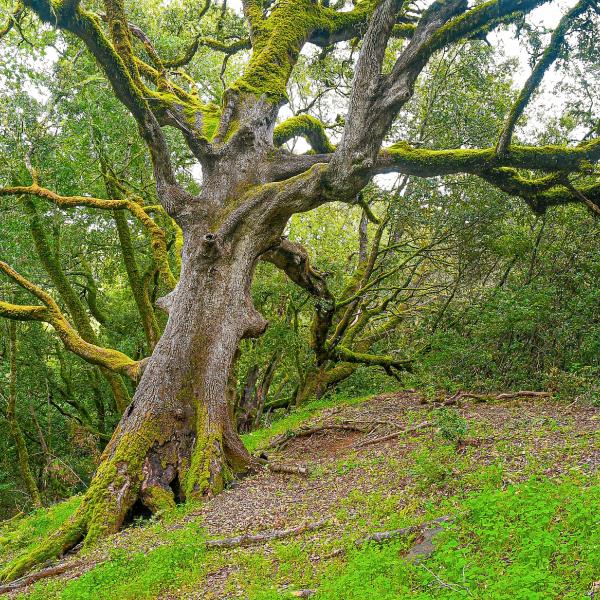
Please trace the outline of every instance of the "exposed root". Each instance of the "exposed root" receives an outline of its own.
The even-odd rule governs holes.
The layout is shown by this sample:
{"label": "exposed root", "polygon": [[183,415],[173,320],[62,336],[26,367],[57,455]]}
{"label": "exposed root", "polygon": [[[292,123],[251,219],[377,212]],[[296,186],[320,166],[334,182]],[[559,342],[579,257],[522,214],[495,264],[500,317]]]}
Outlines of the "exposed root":
{"label": "exposed root", "polygon": [[300,437],[307,437],[325,431],[338,430],[345,431],[356,431],[365,433],[371,431],[374,427],[367,425],[349,421],[338,423],[328,423],[313,427],[305,426],[299,428],[295,430],[289,431],[274,438],[267,447],[271,449],[283,449],[292,439]]}
{"label": "exposed root", "polygon": [[229,538],[210,540],[206,542],[206,549],[243,547],[257,544],[261,544],[294,536],[300,535],[306,532],[314,531],[323,527],[329,522],[326,518],[318,521],[304,524],[293,528],[267,531],[251,535],[246,534]]}
{"label": "exposed root", "polygon": [[8,593],[20,590],[42,579],[56,576],[80,567],[84,563],[81,561],[76,562],[64,562],[41,570],[16,580],[8,584],[0,586],[0,594]]}
{"label": "exposed root", "polygon": [[33,549],[31,552],[17,559],[0,572],[0,581],[6,582],[15,580],[35,566],[48,560],[61,556],[66,552],[72,548],[84,537],[87,524],[83,516],[78,511],[70,519],[44,541]]}

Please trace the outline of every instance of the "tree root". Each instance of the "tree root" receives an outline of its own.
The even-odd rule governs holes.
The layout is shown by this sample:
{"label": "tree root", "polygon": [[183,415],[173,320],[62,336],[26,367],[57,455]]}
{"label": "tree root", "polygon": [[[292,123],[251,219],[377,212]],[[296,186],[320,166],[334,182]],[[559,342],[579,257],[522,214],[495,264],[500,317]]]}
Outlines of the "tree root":
{"label": "tree root", "polygon": [[458,404],[461,399],[472,399],[478,402],[484,402],[492,400],[499,401],[503,401],[521,398],[548,398],[552,396],[551,392],[537,391],[530,391],[526,390],[514,392],[500,393],[496,394],[490,393],[472,393],[458,390],[459,391],[442,402],[442,405],[449,406]]}
{"label": "tree root", "polygon": [[415,432],[433,426],[433,422],[426,421],[420,424],[410,427],[401,429],[389,434],[388,434],[374,438],[364,440],[355,445],[355,448],[362,448],[366,446],[384,442],[390,440],[394,439],[400,436],[400,435]]}
{"label": "tree root", "polygon": [[293,528],[267,531],[252,535],[246,534],[234,537],[214,540],[208,540],[206,543],[206,549],[243,547],[266,543],[272,541],[300,535],[304,533],[314,531],[323,527],[328,524],[328,519],[323,519],[318,521],[304,524]]}
{"label": "tree root", "polygon": [[[328,524],[327,518],[318,521],[306,523],[296,527],[285,529],[272,530],[254,534],[245,534],[233,537],[205,541],[205,549],[217,549],[243,547],[267,543],[271,541],[283,539],[314,531],[323,527]],[[15,580],[11,583],[0,586],[0,594],[17,591],[43,579],[60,575],[83,565],[84,561],[66,561],[46,568]]]}

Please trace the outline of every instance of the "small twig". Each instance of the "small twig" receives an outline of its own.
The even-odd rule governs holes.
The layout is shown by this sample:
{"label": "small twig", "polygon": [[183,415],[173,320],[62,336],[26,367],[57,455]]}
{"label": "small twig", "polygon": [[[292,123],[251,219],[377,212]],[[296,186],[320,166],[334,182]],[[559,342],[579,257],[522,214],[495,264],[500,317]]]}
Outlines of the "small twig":
{"label": "small twig", "polygon": [[401,429],[389,434],[382,436],[370,439],[365,440],[357,444],[356,444],[355,448],[361,448],[366,446],[383,442],[396,438],[403,434],[406,434],[418,431],[425,428],[433,426],[433,423],[426,421],[422,423],[411,427]]}
{"label": "small twig", "polygon": [[442,402],[444,405],[448,406],[456,404],[461,400],[465,398],[483,402],[490,400],[496,400],[498,401],[516,399],[521,397],[538,398],[546,398],[551,397],[552,393],[541,391],[533,391],[523,390],[523,391],[500,393],[475,393],[459,391]]}
{"label": "small twig", "polygon": [[292,439],[299,437],[307,437],[323,431],[334,430],[368,432],[368,428],[362,425],[358,425],[352,422],[342,422],[340,423],[328,423],[312,427],[304,426],[292,431],[287,432],[273,439],[267,447],[271,449],[278,448],[282,448]]}

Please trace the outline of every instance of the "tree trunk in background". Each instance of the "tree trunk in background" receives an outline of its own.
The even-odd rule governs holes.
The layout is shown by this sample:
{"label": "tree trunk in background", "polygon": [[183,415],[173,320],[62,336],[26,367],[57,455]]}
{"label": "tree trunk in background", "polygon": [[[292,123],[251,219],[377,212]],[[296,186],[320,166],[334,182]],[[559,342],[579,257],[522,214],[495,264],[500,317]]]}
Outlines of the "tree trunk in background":
{"label": "tree trunk in background", "polygon": [[9,357],[10,367],[8,400],[6,414],[11,434],[15,442],[18,464],[21,475],[34,506],[38,508],[42,506],[41,496],[34,476],[31,469],[29,461],[29,454],[26,445],[24,436],[17,419],[16,411],[17,389],[17,327],[15,321],[9,321],[8,325],[9,329]]}

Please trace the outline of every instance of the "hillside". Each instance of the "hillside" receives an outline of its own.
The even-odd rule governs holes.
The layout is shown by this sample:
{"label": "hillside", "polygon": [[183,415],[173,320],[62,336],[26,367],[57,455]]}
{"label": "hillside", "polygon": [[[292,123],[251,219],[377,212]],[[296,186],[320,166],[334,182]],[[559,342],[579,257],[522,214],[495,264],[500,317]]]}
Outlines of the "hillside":
{"label": "hillside", "polygon": [[[8,594],[12,597],[36,599],[245,598],[256,600],[301,597],[331,600],[413,598],[584,598],[600,585],[600,408],[531,398],[477,402],[466,398],[443,409],[425,402],[415,393],[406,392],[361,399],[313,403],[245,437],[253,451],[267,453],[272,463],[300,473],[262,472],[245,478],[205,504],[164,514],[162,521],[136,519],[129,528],[87,552],[76,553],[58,563],[57,574]],[[3,565],[45,535],[76,508],[77,498],[1,526],[1,561]]]}

